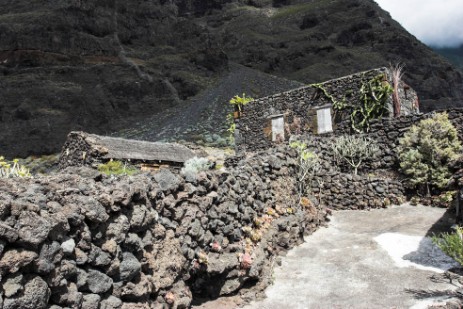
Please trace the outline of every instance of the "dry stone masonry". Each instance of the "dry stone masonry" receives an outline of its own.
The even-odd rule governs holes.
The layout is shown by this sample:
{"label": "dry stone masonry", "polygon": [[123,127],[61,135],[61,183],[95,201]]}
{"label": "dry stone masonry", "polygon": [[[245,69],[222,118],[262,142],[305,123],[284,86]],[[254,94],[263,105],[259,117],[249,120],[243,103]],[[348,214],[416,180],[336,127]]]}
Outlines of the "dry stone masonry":
{"label": "dry stone masonry", "polygon": [[[214,297],[235,293],[248,281],[259,281],[258,286],[265,287],[268,281],[258,279],[268,278],[275,255],[303,241],[303,235],[314,231],[326,218],[326,213],[315,202],[300,206],[295,193],[294,162],[284,150],[271,149],[263,154],[241,159],[228,171],[200,172],[197,177],[186,179],[163,168],[159,173],[117,178],[104,176],[94,170],[84,167],[70,167],[60,174],[32,179],[0,179],[0,306],[5,309],[22,308],[136,308],[159,307],[188,308],[194,295]],[[254,298],[255,292],[249,291],[247,297]]]}
{"label": "dry stone masonry", "polygon": [[[317,126],[318,122],[317,109],[326,108],[330,111],[329,117],[332,121],[332,127],[335,133],[339,124],[350,119],[351,108],[362,104],[359,99],[360,95],[360,90],[363,84],[379,76],[384,75],[388,83],[392,84],[390,71],[384,67],[328,81],[318,85],[311,85],[255,100],[243,107],[243,112],[236,122],[237,127],[236,140],[238,151],[252,151],[266,149],[281,141],[289,138],[288,132],[284,132],[281,140],[274,140],[272,133],[272,119],[282,116],[292,134],[303,134],[308,133],[314,135],[318,134]],[[401,115],[415,114],[418,110],[418,98],[416,92],[406,84],[402,83],[399,88],[399,96],[401,103]],[[339,111],[334,108],[334,102],[344,102],[349,107],[344,111]],[[386,106],[392,116],[392,95],[388,100]],[[296,117],[301,121],[297,128],[291,128]]]}

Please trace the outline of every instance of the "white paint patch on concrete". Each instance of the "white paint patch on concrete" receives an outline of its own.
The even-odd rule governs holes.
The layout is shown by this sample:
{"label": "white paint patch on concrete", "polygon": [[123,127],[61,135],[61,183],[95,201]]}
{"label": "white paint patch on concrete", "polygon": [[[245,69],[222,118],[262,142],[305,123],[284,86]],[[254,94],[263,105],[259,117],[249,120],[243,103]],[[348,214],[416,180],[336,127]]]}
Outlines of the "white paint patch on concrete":
{"label": "white paint patch on concrete", "polygon": [[439,297],[431,298],[424,300],[420,301],[414,305],[409,308],[410,309],[427,309],[431,306],[443,306],[445,307],[446,302],[451,299],[451,298],[447,296],[442,296],[444,297]]}
{"label": "white paint patch on concrete", "polygon": [[385,233],[373,238],[383,249],[387,251],[390,256],[398,267],[413,267],[424,270],[432,271],[438,273],[442,273],[454,267],[460,266],[459,264],[445,254],[436,246],[432,242],[430,238],[426,237],[405,235],[398,233]]}

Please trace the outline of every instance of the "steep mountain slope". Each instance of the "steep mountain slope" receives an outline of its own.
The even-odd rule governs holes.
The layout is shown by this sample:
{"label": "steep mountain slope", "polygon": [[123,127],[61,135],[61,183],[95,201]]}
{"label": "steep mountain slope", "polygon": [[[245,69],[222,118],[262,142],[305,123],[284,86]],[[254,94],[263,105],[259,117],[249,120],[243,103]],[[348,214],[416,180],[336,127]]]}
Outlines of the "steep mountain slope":
{"label": "steep mountain slope", "polygon": [[[5,0],[0,7],[0,153],[11,156],[56,152],[60,148],[69,130],[83,130],[103,134],[130,127],[134,122],[165,113],[173,107],[190,106],[186,103],[201,92],[213,109],[218,99],[207,95],[219,79],[228,74],[230,63],[235,62],[263,72],[305,83],[317,82],[362,70],[398,62],[405,62],[408,74],[405,79],[419,91],[424,107],[428,108],[457,103],[463,99],[462,75],[447,62],[406,32],[371,0],[206,0],[152,0],[148,1],[92,0],[43,1]],[[244,87],[235,91],[241,93]],[[252,87],[253,81],[246,85]]]}
{"label": "steep mountain slope", "polygon": [[365,0],[343,1],[332,1],[315,0],[311,1],[284,1],[292,5],[258,8],[243,6],[227,10],[222,10],[222,14],[214,14],[204,17],[210,27],[221,33],[222,43],[229,58],[242,64],[262,70],[269,73],[308,83],[322,81],[375,67],[398,63],[405,64],[407,73],[405,78],[419,93],[425,109],[436,108],[442,98],[463,99],[463,81],[461,72],[456,71],[448,61],[436,55],[433,51],[407,32],[374,2]]}
{"label": "steep mountain slope", "polygon": [[463,71],[463,45],[459,46],[461,47],[447,48],[433,48],[434,51],[439,54],[446,58],[453,64],[461,70]]}

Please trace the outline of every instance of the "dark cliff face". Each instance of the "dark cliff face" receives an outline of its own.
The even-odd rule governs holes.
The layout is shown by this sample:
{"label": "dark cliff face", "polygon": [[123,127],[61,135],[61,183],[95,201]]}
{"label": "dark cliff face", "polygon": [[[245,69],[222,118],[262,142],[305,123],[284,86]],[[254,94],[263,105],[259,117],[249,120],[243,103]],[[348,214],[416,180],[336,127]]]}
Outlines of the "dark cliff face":
{"label": "dark cliff face", "polygon": [[0,7],[0,153],[9,156],[21,156],[58,151],[70,130],[82,130],[103,134],[123,128],[135,120],[165,111],[168,107],[180,105],[208,87],[227,71],[230,60],[261,71],[303,82],[317,82],[362,70],[398,62],[406,63],[406,80],[417,90],[425,104],[435,100],[435,107],[442,98],[459,99],[463,98],[461,73],[405,31],[371,0],[346,1],[246,0],[162,0],[144,1],[98,0],[37,1],[9,0]]}

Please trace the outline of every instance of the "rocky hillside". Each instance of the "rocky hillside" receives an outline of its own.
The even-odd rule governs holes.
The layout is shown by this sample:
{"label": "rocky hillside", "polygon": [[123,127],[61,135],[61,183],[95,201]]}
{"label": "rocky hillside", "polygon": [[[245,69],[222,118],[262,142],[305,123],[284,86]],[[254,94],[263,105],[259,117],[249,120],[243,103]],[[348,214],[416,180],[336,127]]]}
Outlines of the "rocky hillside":
{"label": "rocky hillside", "polygon": [[[406,64],[407,75],[405,79],[420,92],[424,109],[461,103],[463,97],[462,74],[446,61],[405,31],[371,0],[334,1],[316,0],[156,0],[146,1],[90,0],[44,1],[5,0],[0,9],[0,150],[6,156],[21,156],[57,152],[69,131],[83,129],[90,132],[103,134],[126,128],[137,121],[163,114],[171,107],[181,108],[200,93],[207,98],[211,87],[222,80],[234,62],[255,70],[304,83],[318,82],[362,70],[399,62]],[[264,93],[265,85],[257,81],[246,84],[257,93]],[[210,105],[227,104],[211,98]],[[191,118],[192,123],[200,119]]]}
{"label": "rocky hillside", "polygon": [[435,52],[436,52],[446,58],[461,70],[463,70],[463,45],[459,46],[461,47],[440,48],[434,48]]}

